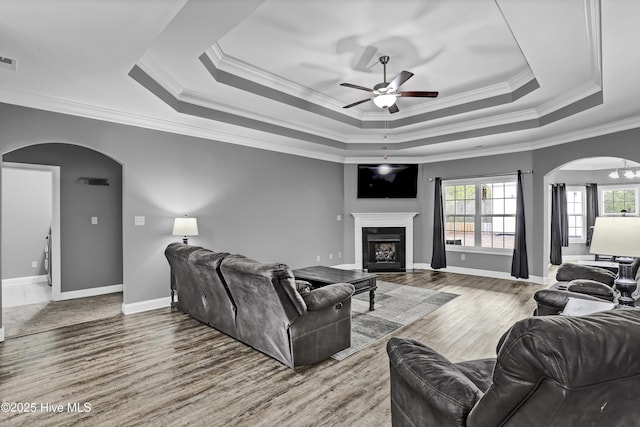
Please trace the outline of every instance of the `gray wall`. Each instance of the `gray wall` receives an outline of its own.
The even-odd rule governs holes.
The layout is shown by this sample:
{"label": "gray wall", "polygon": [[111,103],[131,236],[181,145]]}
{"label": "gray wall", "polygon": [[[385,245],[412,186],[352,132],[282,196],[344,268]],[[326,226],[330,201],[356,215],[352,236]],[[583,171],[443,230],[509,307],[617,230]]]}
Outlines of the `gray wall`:
{"label": "gray wall", "polygon": [[[122,284],[122,173],[120,164],[100,153],[80,146],[57,143],[32,145],[4,154],[3,161],[60,166],[60,181],[61,291],[66,292],[112,285]],[[110,182],[110,186],[91,186],[76,182],[81,177],[107,178]],[[98,224],[92,224],[90,219],[94,216],[98,218]]]}
{"label": "gray wall", "polygon": [[[179,135],[8,105],[0,103],[0,148],[3,153],[40,142],[63,142],[86,146],[113,158],[123,165],[123,241],[125,304],[168,296],[168,266],[163,257],[164,247],[176,238],[169,235],[173,217],[186,214],[198,217],[201,234],[190,241],[213,249],[240,253],[265,261],[282,261],[294,267],[316,264],[316,256],[321,255],[321,264],[353,263],[353,221],[348,213],[362,211],[419,211],[415,224],[415,262],[430,263],[431,253],[433,183],[427,179],[439,176],[446,178],[530,170],[535,173],[523,176],[530,275],[543,276],[548,262],[544,225],[547,211],[545,175],[573,160],[586,157],[613,156],[640,161],[640,151],[636,148],[640,130],[631,130],[527,152],[422,164],[418,196],[416,200],[385,201],[357,200],[355,193],[355,165],[342,165]],[[449,265],[505,272],[509,271],[510,257],[469,253],[464,262],[455,256],[448,259]],[[134,216],[146,216],[146,226],[134,226]],[[342,262],[334,257],[342,248],[344,255]],[[343,214],[344,222],[336,221],[336,214]]]}
{"label": "gray wall", "polygon": [[[46,274],[44,263],[44,249],[52,218],[52,178],[51,173],[44,171],[8,168],[2,168],[2,175],[2,279],[7,279],[42,275]],[[32,268],[32,261],[37,262],[37,268]]]}
{"label": "gray wall", "polygon": [[[240,253],[263,261],[281,261],[294,268],[314,264],[336,264],[336,253],[343,249],[342,224],[335,217],[343,212],[343,165],[196,138],[9,105],[0,103],[0,150],[4,153],[39,142],[61,142],[85,146],[105,154],[122,164],[123,218],[124,299],[127,304],[169,296],[169,268],[163,253],[167,244],[179,239],[170,235],[174,217],[187,214],[198,218],[200,234],[189,241],[216,250]],[[134,216],[145,216],[146,226],[134,226]]]}
{"label": "gray wall", "polygon": [[403,212],[416,212],[420,213],[414,219],[414,262],[422,262],[424,246],[421,242],[424,235],[423,221],[425,204],[426,205],[424,192],[426,188],[423,165],[419,165],[418,178],[418,193],[416,199],[357,199],[357,164],[346,164],[344,168],[344,212],[344,264],[355,264],[355,220],[351,213]]}
{"label": "gray wall", "polygon": [[[357,199],[357,165],[345,165],[345,209],[347,220],[345,224],[345,251],[347,263],[354,263],[354,221],[349,212],[420,212],[414,219],[414,262],[430,264],[432,251],[434,182],[429,180],[437,177],[450,178],[515,172],[519,169],[529,171],[532,167],[532,153],[517,153],[507,155],[493,156],[434,163],[420,164],[419,171],[418,197],[414,199],[385,200],[381,199]],[[509,272],[511,268],[511,256],[495,255],[465,252],[465,260],[461,261],[460,252],[447,251],[447,265],[467,268]],[[526,173],[523,177],[523,189],[525,196],[525,208],[527,213],[532,211],[531,196],[532,175]],[[526,218],[528,231],[532,224],[529,213]],[[530,248],[531,239],[528,234],[527,239]]]}

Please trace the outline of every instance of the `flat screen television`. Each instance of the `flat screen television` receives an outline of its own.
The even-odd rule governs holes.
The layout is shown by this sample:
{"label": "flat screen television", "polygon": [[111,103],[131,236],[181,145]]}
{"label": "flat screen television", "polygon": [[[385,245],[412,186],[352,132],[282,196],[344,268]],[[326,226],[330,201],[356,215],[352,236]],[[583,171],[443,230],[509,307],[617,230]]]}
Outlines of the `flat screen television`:
{"label": "flat screen television", "polygon": [[366,165],[358,165],[358,183],[357,198],[417,198],[417,192],[418,170],[418,164],[368,164]]}

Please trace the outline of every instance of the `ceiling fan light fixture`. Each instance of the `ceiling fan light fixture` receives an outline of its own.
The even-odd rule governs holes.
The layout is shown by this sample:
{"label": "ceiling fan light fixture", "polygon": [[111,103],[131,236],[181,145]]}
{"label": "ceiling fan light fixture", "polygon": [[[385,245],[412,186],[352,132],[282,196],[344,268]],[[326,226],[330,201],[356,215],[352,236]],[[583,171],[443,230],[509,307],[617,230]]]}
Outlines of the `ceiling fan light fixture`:
{"label": "ceiling fan light fixture", "polygon": [[608,176],[613,179],[617,179],[619,178],[619,174],[617,168],[616,170],[611,172]]}
{"label": "ceiling fan light fixture", "polygon": [[624,173],[625,178],[626,178],[630,179],[635,178],[636,174],[630,169],[627,169]]}
{"label": "ceiling fan light fixture", "polygon": [[374,96],[373,101],[379,108],[387,108],[395,104],[397,98],[395,94],[393,94],[381,93],[381,94]]}
{"label": "ceiling fan light fixture", "polygon": [[378,166],[378,173],[381,175],[386,175],[390,173],[392,169],[390,165],[388,164],[382,164]]}

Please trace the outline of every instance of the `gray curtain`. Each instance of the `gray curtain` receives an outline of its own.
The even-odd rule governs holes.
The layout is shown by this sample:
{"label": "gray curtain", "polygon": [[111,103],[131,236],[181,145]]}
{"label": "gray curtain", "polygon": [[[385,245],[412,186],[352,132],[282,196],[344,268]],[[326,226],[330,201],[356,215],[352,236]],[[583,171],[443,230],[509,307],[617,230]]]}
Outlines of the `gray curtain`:
{"label": "gray curtain", "polygon": [[552,186],[551,226],[551,245],[550,262],[554,265],[560,265],[562,262],[562,246],[568,246],[568,220],[567,209],[566,188],[566,184],[556,184]]}
{"label": "gray curtain", "polygon": [[598,187],[596,183],[586,184],[586,245],[590,247],[593,231],[593,227],[595,224],[595,218],[599,216],[598,193]]}
{"label": "gray curtain", "polygon": [[515,237],[511,271],[511,275],[517,278],[529,279],[528,268],[528,264],[526,242],[525,215],[524,206],[524,200],[523,196],[521,171],[518,169],[517,180],[517,196],[516,219]]}
{"label": "gray curtain", "polygon": [[445,243],[444,222],[442,193],[442,181],[440,177],[436,177],[435,180],[434,203],[433,241],[432,251],[431,268],[435,269],[446,268],[446,252]]}

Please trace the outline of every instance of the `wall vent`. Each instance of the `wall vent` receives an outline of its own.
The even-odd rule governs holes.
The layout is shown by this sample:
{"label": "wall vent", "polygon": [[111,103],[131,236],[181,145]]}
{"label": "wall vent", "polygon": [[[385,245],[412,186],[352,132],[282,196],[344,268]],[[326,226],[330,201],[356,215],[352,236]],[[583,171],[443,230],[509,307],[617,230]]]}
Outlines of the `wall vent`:
{"label": "wall vent", "polygon": [[76,181],[76,184],[81,184],[93,186],[110,186],[110,180],[107,178],[85,177],[78,177]]}
{"label": "wall vent", "polygon": [[14,71],[16,70],[17,62],[17,60],[11,58],[0,56],[0,68],[3,68],[8,69]]}

